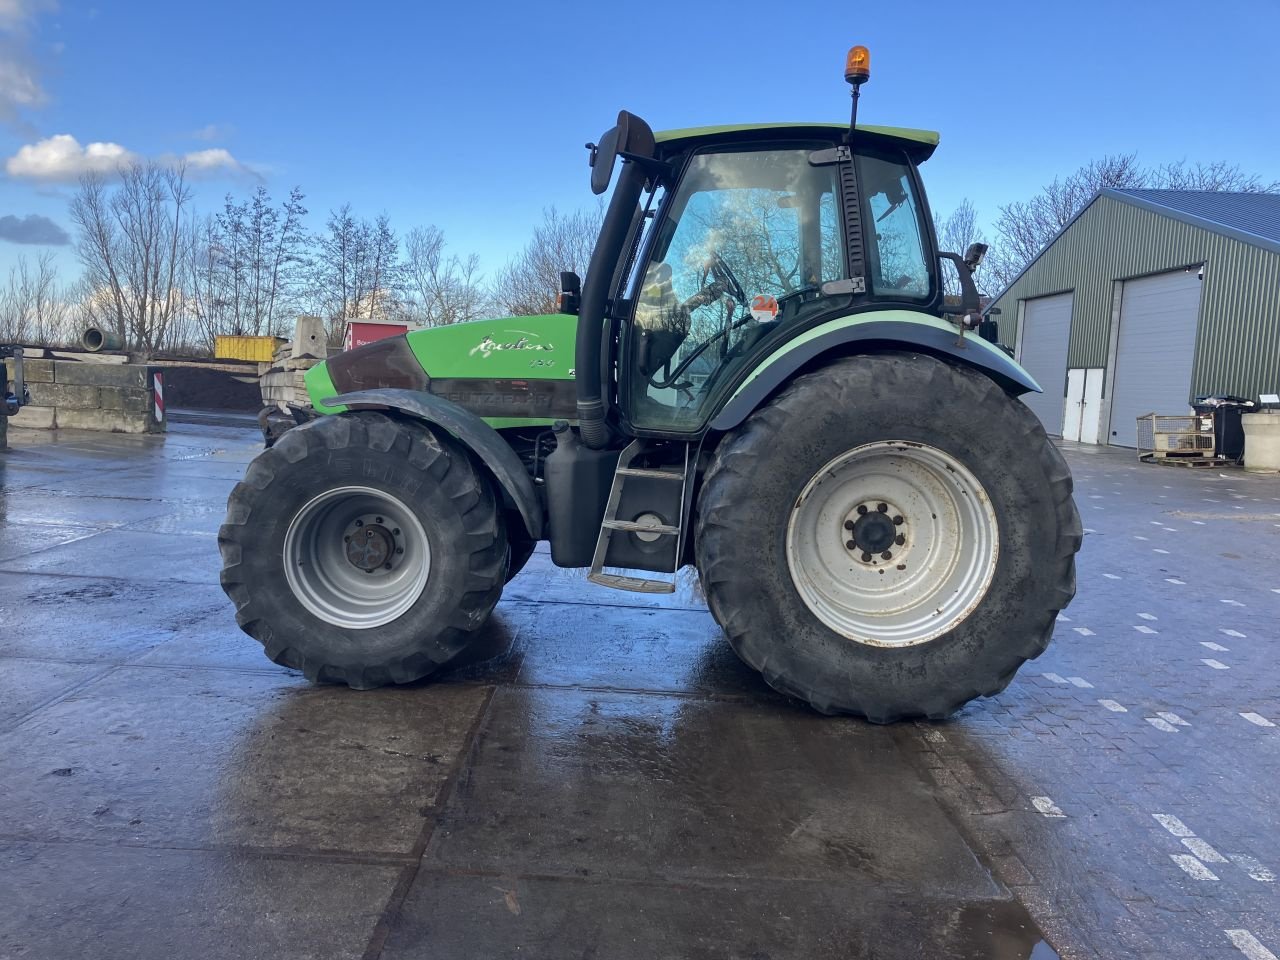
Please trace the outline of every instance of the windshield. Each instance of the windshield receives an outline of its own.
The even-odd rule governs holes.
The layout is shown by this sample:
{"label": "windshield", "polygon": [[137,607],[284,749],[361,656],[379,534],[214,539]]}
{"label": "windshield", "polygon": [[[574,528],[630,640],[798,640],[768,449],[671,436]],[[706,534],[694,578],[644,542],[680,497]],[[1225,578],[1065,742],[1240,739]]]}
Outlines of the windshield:
{"label": "windshield", "polygon": [[668,207],[642,274],[637,275],[631,345],[633,416],[637,424],[680,428],[700,421],[704,397],[745,357],[750,346],[778,326],[794,319],[806,303],[818,298],[821,283],[843,277],[843,239],[837,212],[836,167],[810,164],[811,147],[770,150],[705,152],[692,158]]}

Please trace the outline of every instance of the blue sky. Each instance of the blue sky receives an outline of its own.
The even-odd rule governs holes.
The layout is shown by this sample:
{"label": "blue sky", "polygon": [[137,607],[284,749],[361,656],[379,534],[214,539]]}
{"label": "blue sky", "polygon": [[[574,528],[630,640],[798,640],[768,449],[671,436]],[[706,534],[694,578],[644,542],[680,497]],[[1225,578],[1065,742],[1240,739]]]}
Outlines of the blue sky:
{"label": "blue sky", "polygon": [[[841,70],[846,47],[858,41],[871,47],[873,76],[863,93],[860,120],[941,130],[942,146],[924,170],[932,203],[945,212],[967,195],[989,223],[999,206],[1106,152],[1137,150],[1145,163],[1225,159],[1269,180],[1280,179],[1280,114],[1275,77],[1280,6],[1275,0],[1224,0],[1220,2],[914,3],[644,3],[291,3],[227,0],[214,4],[0,0],[0,121],[0,170],[0,204],[0,216],[46,215],[70,231],[65,205],[74,185],[31,176],[39,165],[3,163],[54,136],[114,144],[141,157],[201,153],[211,170],[197,185],[200,208],[212,210],[227,189],[247,193],[258,175],[277,199],[300,184],[317,226],[328,209],[349,201],[360,215],[387,212],[399,230],[434,222],[460,252],[478,252],[487,271],[498,267],[520,247],[547,204],[569,209],[591,203],[583,143],[598,136],[623,106],[662,128],[733,122],[845,118],[849,101]],[[0,268],[43,247],[0,241]],[[75,274],[74,255],[64,246],[58,256],[65,274]]]}

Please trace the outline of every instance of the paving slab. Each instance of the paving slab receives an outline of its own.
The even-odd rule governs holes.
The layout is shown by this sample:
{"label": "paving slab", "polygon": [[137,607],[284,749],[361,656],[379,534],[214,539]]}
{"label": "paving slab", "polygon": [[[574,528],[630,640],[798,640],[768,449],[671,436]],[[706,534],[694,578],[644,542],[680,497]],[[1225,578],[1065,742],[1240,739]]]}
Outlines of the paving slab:
{"label": "paving slab", "polygon": [[353,696],[346,688],[316,687],[294,678],[244,672],[123,667],[27,719],[20,728],[0,735],[0,838],[169,846],[243,847],[404,854],[412,849],[488,695],[485,687],[447,686],[418,690],[388,690]]}
{"label": "paving slab", "polygon": [[676,880],[726,878],[855,882],[895,888],[913,877],[929,876],[935,890],[993,897],[1001,892],[896,747],[861,722],[828,721],[807,710],[779,705],[527,688],[499,689],[469,765],[443,815],[427,858],[460,869],[570,876]]}
{"label": "paving slab", "polygon": [[238,855],[224,852],[111,846],[0,842],[0,957],[27,960],[173,960],[184,956],[213,960],[359,960],[367,941],[402,869],[400,865]]}

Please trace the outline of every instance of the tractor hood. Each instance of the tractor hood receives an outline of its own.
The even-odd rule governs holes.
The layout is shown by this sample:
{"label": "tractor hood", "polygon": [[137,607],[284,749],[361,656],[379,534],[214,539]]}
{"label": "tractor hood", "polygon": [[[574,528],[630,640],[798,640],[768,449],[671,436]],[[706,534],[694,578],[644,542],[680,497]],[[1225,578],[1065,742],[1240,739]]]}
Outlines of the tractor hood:
{"label": "tractor hood", "polygon": [[488,421],[495,428],[548,424],[557,419],[572,419],[575,415],[574,357],[577,316],[553,314],[478,321],[412,331],[345,351],[308,370],[304,378],[312,405],[321,413],[342,412],[343,406],[326,406],[325,401],[342,394],[381,388],[420,390],[444,397]]}

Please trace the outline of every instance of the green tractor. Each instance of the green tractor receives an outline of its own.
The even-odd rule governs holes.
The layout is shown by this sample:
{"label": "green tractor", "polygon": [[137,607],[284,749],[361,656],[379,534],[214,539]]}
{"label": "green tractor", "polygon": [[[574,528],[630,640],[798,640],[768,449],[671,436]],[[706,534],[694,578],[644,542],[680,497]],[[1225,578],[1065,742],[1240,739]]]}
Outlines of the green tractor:
{"label": "green tractor", "polygon": [[[482,321],[414,332],[341,353],[307,372],[311,408],[252,463],[232,493],[220,538],[223,586],[236,605],[238,623],[277,661],[318,680],[365,688],[419,680],[460,654],[542,540],[559,567],[587,568],[594,583],[639,592],[670,592],[680,567],[695,565],[710,610],[739,656],[776,688],[826,713],[854,713],[875,721],[946,716],[971,699],[1003,690],[1023,661],[1041,654],[1074,590],[1074,557],[1082,538],[1069,469],[1019,395],[1040,389],[980,321],[972,272],[983,251],[939,252],[918,171],[939,140],[931,131],[856,125],[857,96],[868,71],[865,48],[853,48],[845,71],[855,96],[852,122],[726,126],[658,132],[626,111],[590,151],[592,190],[603,195],[619,171],[585,278],[563,274],[560,314]],[[942,261],[954,263],[962,293],[945,296]]]}

